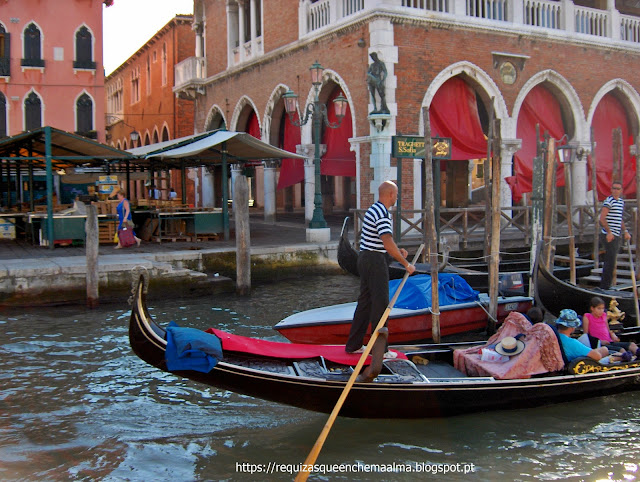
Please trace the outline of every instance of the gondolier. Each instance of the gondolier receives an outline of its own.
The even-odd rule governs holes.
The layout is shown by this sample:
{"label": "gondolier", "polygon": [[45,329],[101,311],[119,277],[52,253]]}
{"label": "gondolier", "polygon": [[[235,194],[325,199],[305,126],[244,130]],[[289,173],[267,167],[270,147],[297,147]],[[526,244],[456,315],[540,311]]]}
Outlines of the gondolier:
{"label": "gondolier", "polygon": [[398,192],[396,184],[391,181],[385,181],[379,186],[378,195],[378,201],[371,206],[365,214],[360,243],[360,252],[358,258],[358,270],[360,274],[360,294],[345,349],[347,353],[356,353],[363,350],[362,343],[369,324],[375,329],[389,302],[389,274],[386,253],[390,255],[404,266],[409,273],[413,273],[416,268],[406,260],[408,254],[406,250],[398,248],[392,236],[392,229],[391,216],[388,209],[396,203]]}
{"label": "gondolier", "polygon": [[623,218],[624,206],[625,202],[622,198],[622,183],[615,180],[612,184],[612,194],[605,199],[599,220],[602,227],[601,236],[601,242],[605,248],[605,253],[600,288],[606,290],[610,288],[612,281],[620,245],[621,235],[624,235],[624,240],[629,240],[631,237],[625,226]]}

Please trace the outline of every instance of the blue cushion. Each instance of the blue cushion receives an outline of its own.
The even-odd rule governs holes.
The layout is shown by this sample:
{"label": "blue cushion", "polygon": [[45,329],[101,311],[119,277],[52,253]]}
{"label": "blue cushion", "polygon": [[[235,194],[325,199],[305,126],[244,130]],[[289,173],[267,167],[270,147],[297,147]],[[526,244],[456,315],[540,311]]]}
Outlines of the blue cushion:
{"label": "blue cushion", "polygon": [[170,371],[191,370],[207,373],[212,369],[223,356],[221,344],[219,338],[212,334],[192,328],[183,328],[178,326],[175,322],[171,322],[166,330],[167,336],[167,345],[165,355],[167,367]]}

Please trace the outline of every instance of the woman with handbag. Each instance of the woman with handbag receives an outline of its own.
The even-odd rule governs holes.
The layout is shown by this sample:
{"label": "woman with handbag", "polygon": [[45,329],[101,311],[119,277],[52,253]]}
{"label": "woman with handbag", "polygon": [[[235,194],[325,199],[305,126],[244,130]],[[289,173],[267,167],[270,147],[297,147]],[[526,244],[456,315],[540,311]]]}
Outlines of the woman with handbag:
{"label": "woman with handbag", "polygon": [[123,247],[128,247],[136,244],[140,247],[141,239],[136,236],[133,230],[132,216],[129,202],[126,198],[124,191],[118,190],[116,196],[119,202],[116,209],[117,211],[119,221],[118,230],[118,243],[115,249],[119,249]]}

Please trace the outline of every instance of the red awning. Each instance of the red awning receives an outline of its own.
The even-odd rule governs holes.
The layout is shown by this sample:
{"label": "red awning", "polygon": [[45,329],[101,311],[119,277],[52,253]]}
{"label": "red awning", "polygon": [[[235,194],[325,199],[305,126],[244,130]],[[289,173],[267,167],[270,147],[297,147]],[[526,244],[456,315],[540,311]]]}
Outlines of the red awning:
{"label": "red awning", "polygon": [[[516,153],[514,157],[514,175],[505,179],[512,191],[513,202],[519,202],[522,198],[522,194],[532,192],[533,159],[536,155],[536,124],[540,125],[540,140],[543,140],[544,133],[548,132],[553,139],[561,139],[565,132],[560,106],[557,100],[551,92],[539,84],[527,94],[520,111],[517,124],[517,137],[522,140],[522,147]],[[564,166],[557,162],[557,186],[564,186]]]}
{"label": "red awning", "polygon": [[[636,163],[629,151],[629,145],[634,143],[624,106],[615,96],[609,93],[603,97],[596,108],[592,122],[594,132],[596,163],[598,199],[602,200],[611,193],[611,186],[613,171],[613,129],[621,127],[623,146],[623,184],[625,197],[635,197],[636,190],[635,179]],[[591,181],[591,171],[589,163],[589,181]]]}
{"label": "red awning", "polygon": [[431,133],[432,137],[450,137],[452,141],[452,153],[451,160],[465,160],[485,158],[487,153],[487,142],[479,118],[475,92],[461,77],[454,77],[445,82],[437,91],[432,101],[429,111],[430,117]]}
{"label": "red awning", "polygon": [[[349,104],[347,106],[346,113],[339,128],[335,129],[326,127],[324,131],[323,142],[327,147],[326,153],[322,156],[321,169],[321,174],[332,176],[356,176],[356,160],[355,153],[350,150],[350,144],[348,139],[353,136],[351,116]],[[341,93],[340,89],[336,89],[327,102],[327,116],[330,123],[334,125],[337,121],[333,100]]]}
{"label": "red awning", "polygon": [[[283,159],[282,162],[277,187],[277,191],[296,184],[304,180],[304,159]],[[284,136],[282,149],[292,152],[296,152],[296,146],[301,143],[300,127],[293,125],[289,119],[287,114],[282,114],[285,115],[284,126]],[[298,121],[298,114],[294,113],[294,120]]]}
{"label": "red awning", "polygon": [[247,122],[246,132],[257,139],[261,139],[259,122],[255,112],[252,111]]}

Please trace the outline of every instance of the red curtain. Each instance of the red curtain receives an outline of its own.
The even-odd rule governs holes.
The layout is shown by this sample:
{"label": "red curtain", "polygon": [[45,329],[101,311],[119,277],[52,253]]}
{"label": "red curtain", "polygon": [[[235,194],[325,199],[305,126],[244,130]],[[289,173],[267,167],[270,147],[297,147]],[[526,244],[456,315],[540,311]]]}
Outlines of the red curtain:
{"label": "red curtain", "polygon": [[[512,191],[513,202],[519,202],[522,198],[522,194],[532,192],[532,179],[533,159],[536,155],[536,124],[540,125],[540,137],[543,141],[544,132],[548,132],[553,139],[560,139],[565,132],[559,103],[550,91],[539,84],[531,90],[525,99],[519,114],[517,126],[517,137],[522,140],[522,148],[514,155],[514,175],[505,179]],[[557,186],[564,186],[564,166],[558,162],[557,177]]]}
{"label": "red curtain", "polygon": [[[634,143],[630,130],[624,107],[618,99],[611,94],[607,94],[600,101],[595,111],[592,123],[594,132],[596,163],[598,199],[602,200],[611,193],[611,186],[613,171],[613,140],[612,130],[620,127],[622,131],[623,171],[624,197],[634,197],[636,192],[635,179],[635,159],[629,154],[629,145]],[[589,179],[591,182],[591,170],[589,165]]]}
{"label": "red curtain", "polygon": [[257,139],[261,139],[260,126],[256,114],[252,111],[247,122],[246,132]]}
{"label": "red curtain", "polygon": [[[304,159],[292,159],[288,158],[282,160],[277,187],[278,190],[294,185],[304,180]],[[291,152],[296,152],[296,146],[301,143],[301,139],[300,128],[292,124],[285,112],[284,126],[283,143],[282,149]],[[298,121],[298,114],[294,113],[294,120]]]}
{"label": "red curtain", "polygon": [[430,117],[431,133],[433,137],[450,137],[452,141],[452,153],[451,160],[464,160],[485,158],[487,153],[487,142],[480,123],[475,93],[471,87],[459,77],[453,77],[444,83],[435,94],[430,107]]}
{"label": "red curtain", "polygon": [[[350,108],[347,104],[346,113],[339,128],[335,129],[325,128],[322,144],[326,144],[327,148],[326,152],[322,158],[321,167],[321,174],[333,176],[356,176],[356,160],[354,152],[350,150],[350,142],[347,140],[353,136]],[[333,100],[341,93],[340,89],[336,89],[327,102],[327,116],[330,123],[334,124],[338,121],[333,104]]]}

